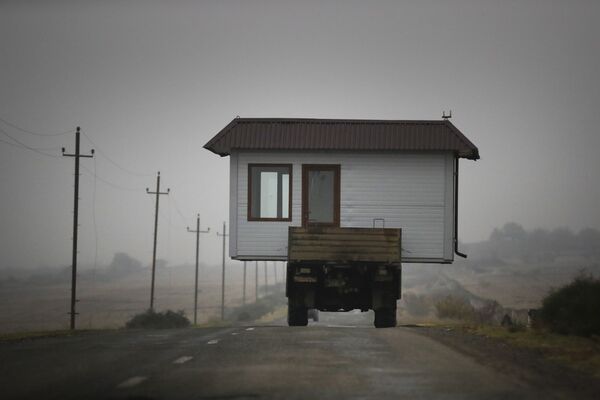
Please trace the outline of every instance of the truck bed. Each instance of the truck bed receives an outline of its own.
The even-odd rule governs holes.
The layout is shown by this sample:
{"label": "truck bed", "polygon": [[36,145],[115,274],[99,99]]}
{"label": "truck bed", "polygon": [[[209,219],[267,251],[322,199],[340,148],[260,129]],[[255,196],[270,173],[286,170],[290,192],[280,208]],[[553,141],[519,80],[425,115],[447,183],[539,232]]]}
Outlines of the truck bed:
{"label": "truck bed", "polygon": [[356,262],[393,264],[401,262],[401,229],[385,228],[351,228],[329,227],[289,227],[288,236],[288,262],[329,262],[344,263]]}

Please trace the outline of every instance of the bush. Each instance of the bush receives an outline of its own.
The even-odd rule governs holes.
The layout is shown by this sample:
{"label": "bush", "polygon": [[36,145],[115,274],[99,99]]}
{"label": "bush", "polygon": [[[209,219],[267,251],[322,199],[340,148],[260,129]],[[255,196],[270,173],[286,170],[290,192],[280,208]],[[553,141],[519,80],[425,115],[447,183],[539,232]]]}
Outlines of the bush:
{"label": "bush", "polygon": [[474,308],[466,299],[454,296],[448,296],[435,303],[436,313],[439,318],[447,318],[467,321],[468,320],[472,320],[474,315]]}
{"label": "bush", "polygon": [[243,322],[248,322],[256,320],[265,315],[271,312],[280,306],[285,305],[285,298],[282,292],[277,292],[258,299],[256,302],[243,305],[234,309],[226,316],[228,320]]}
{"label": "bush", "polygon": [[125,326],[129,329],[158,329],[181,328],[190,326],[190,321],[185,316],[182,310],[176,312],[169,310],[158,313],[152,310],[149,310],[141,314],[136,315],[127,322]]}
{"label": "bush", "polygon": [[579,276],[572,282],[550,293],[543,301],[539,314],[542,323],[552,331],[557,333],[566,334],[572,334],[581,336],[600,335],[600,279],[595,279],[591,276]]}
{"label": "bush", "polygon": [[476,321],[480,324],[493,324],[497,322],[498,316],[502,308],[498,302],[494,300],[487,300],[482,306],[474,310],[474,316]]}

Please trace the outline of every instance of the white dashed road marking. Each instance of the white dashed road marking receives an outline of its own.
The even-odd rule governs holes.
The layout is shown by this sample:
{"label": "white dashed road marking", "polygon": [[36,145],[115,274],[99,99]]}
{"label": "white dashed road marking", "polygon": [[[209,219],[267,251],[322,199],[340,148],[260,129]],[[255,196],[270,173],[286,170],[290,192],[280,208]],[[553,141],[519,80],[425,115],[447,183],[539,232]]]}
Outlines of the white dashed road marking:
{"label": "white dashed road marking", "polygon": [[136,376],[126,380],[117,386],[118,389],[124,389],[133,387],[147,380],[147,377],[140,376]]}
{"label": "white dashed road marking", "polygon": [[182,364],[194,358],[190,356],[183,356],[172,362],[175,364]]}
{"label": "white dashed road marking", "polygon": [[237,333],[239,332],[234,332],[230,334],[234,336],[239,334]]}
{"label": "white dashed road marking", "polygon": [[210,345],[214,344],[216,344],[220,341],[218,339],[214,339],[209,341],[206,343]]}
{"label": "white dashed road marking", "polygon": [[253,331],[254,329],[254,327],[250,327],[245,329],[247,330],[245,331]]}
{"label": "white dashed road marking", "polygon": [[328,328],[356,328],[356,326],[346,325],[327,325]]}

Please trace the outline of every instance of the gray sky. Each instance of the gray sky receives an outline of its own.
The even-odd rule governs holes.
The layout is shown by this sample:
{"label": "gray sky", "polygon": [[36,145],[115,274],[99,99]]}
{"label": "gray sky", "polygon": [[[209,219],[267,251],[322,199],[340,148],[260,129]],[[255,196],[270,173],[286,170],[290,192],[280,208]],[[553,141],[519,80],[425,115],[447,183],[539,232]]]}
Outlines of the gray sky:
{"label": "gray sky", "polygon": [[[528,230],[538,227],[600,228],[600,187],[597,174],[600,169],[600,78],[600,2],[591,1],[543,1],[361,1],[254,1],[170,2],[132,1],[0,1],[0,117],[36,133],[59,133],[80,126],[102,152],[122,167],[145,176],[129,174],[98,154],[94,160],[82,159],[82,165],[122,190],[98,180],[94,196],[94,179],[88,171],[82,170],[80,213],[80,264],[93,264],[97,237],[99,264],[108,263],[115,251],[124,251],[149,264],[152,248],[153,200],[144,190],[154,185],[156,171],[161,170],[163,188],[171,187],[171,196],[162,196],[158,255],[174,264],[193,261],[194,239],[184,228],[195,224],[194,214],[201,212],[203,224],[217,231],[228,214],[228,162],[201,147],[235,116],[404,119],[439,119],[443,110],[453,109],[453,122],[481,149],[481,161],[461,161],[460,240],[471,241],[486,239],[493,228],[511,220],[522,223]],[[70,264],[72,211],[73,159],[46,157],[0,142],[0,251],[0,267]],[[1,129],[25,144],[59,156],[62,145],[72,152],[75,135],[44,137],[29,135],[0,122]],[[212,263],[220,260],[220,240],[213,234],[203,236],[201,249]],[[84,139],[81,151],[95,147]],[[11,140],[0,132],[1,141]]]}

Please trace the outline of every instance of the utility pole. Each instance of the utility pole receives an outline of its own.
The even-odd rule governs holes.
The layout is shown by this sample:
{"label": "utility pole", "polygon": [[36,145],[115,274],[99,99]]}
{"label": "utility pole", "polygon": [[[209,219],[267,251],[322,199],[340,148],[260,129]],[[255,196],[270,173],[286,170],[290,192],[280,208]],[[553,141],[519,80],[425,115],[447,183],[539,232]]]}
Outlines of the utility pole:
{"label": "utility pole", "polygon": [[267,265],[267,261],[264,261],[264,271],[265,289],[265,293],[268,293],[268,279],[267,275],[268,275]]}
{"label": "utility pole", "polygon": [[196,242],[195,265],[195,279],[194,302],[194,326],[197,322],[197,308],[198,286],[198,278],[199,256],[199,239],[200,233],[206,233],[210,232],[210,227],[206,230],[200,230],[200,214],[197,214],[197,219],[196,230],[191,230],[187,226],[187,231],[192,233],[196,233]]}
{"label": "utility pole", "polygon": [[229,236],[226,232],[226,224],[227,223],[223,222],[223,235],[217,232],[217,236],[223,237],[222,252],[222,282],[221,305],[221,320],[224,320],[225,308],[225,247],[226,237]]}
{"label": "utility pole", "polygon": [[75,157],[74,188],[74,200],[73,223],[73,232],[72,265],[71,297],[70,320],[70,329],[75,330],[76,304],[76,289],[77,267],[77,254],[78,232],[78,211],[79,189],[79,158],[92,158],[94,154],[93,148],[90,155],[86,155],[80,154],[80,127],[76,127],[75,154],[66,154],[64,146],[62,149],[62,155],[68,157]]}
{"label": "utility pole", "polygon": [[156,258],[157,240],[158,217],[159,209],[159,195],[168,195],[170,191],[168,188],[166,192],[160,192],[160,170],[157,174],[156,187],[156,191],[152,192],[146,187],[146,194],[153,194],[156,196],[155,205],[155,211],[154,234],[153,249],[152,268],[151,287],[150,308],[153,312],[154,306],[154,299],[155,277]]}
{"label": "utility pole", "polygon": [[245,306],[246,302],[246,281],[247,267],[247,263],[245,260],[243,263],[243,303]]}
{"label": "utility pole", "polygon": [[258,274],[258,261],[255,261],[255,302],[258,301],[258,287],[259,287],[258,283],[259,279]]}

